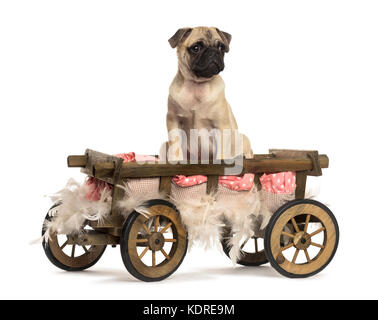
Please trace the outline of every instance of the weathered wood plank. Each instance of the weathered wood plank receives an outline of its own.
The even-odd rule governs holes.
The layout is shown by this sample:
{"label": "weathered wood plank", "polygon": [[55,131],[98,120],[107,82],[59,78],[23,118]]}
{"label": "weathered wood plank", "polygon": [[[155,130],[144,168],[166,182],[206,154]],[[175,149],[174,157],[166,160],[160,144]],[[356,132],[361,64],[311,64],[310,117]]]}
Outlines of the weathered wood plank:
{"label": "weathered wood plank", "polygon": [[68,167],[85,167],[87,162],[87,156],[85,155],[71,155],[67,157],[67,163]]}
{"label": "weathered wood plank", "polygon": [[290,158],[301,157],[305,156],[310,158],[312,162],[313,166],[312,165],[312,170],[308,171],[307,170],[307,175],[316,176],[321,176],[322,174],[321,166],[320,165],[318,159],[319,156],[318,151],[314,150],[305,150],[283,149],[269,149],[269,153],[277,157],[283,157]]}
{"label": "weathered wood plank", "polygon": [[304,199],[305,195],[306,185],[307,175],[305,171],[298,171],[300,172],[296,172],[296,183],[295,198],[298,199]]}
{"label": "weathered wood plank", "polygon": [[260,179],[263,174],[264,173],[256,173],[254,177],[254,185],[256,186],[258,191],[260,191],[262,189],[262,185],[261,184]]}
{"label": "weathered wood plank", "polygon": [[316,150],[305,150],[287,149],[269,149],[269,153],[278,157],[284,157],[288,158],[297,157],[302,157],[307,155],[308,153],[317,152]]}
{"label": "weathered wood plank", "polygon": [[160,176],[159,191],[161,192],[168,196],[170,195],[171,191],[171,181],[172,177],[170,176],[162,176],[161,178]]}
{"label": "weathered wood plank", "polygon": [[[140,164],[135,162],[123,164],[121,170],[120,174],[122,178],[128,177],[131,178],[155,177],[181,175],[225,175],[225,169],[228,168],[228,174],[249,173],[269,173],[287,171],[308,171],[313,169],[312,161],[307,157],[289,158],[271,157],[266,158],[244,159],[244,168],[236,167],[232,170],[233,166],[224,164],[198,164],[194,165],[188,164],[178,164],[174,165],[168,164],[152,164],[154,163]],[[94,163],[92,175],[100,179],[112,177],[114,170],[114,164],[110,162]],[[321,168],[327,168],[329,161],[327,155],[319,155],[319,161]]]}
{"label": "weathered wood plank", "polygon": [[217,192],[218,186],[218,180],[219,176],[217,175],[209,175],[208,177],[206,189],[206,193],[208,194],[212,194]]}
{"label": "weathered wood plank", "polygon": [[119,244],[119,237],[116,237],[110,234],[107,234],[91,230],[73,237],[69,238],[68,244],[91,245],[114,245]]}

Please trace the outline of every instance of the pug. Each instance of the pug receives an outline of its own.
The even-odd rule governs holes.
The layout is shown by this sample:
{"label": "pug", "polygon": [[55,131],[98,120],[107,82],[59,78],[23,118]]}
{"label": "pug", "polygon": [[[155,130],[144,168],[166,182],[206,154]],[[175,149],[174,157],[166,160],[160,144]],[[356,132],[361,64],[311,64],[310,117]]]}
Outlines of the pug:
{"label": "pug", "polygon": [[[168,41],[172,48],[177,48],[178,66],[178,71],[169,88],[168,109],[166,121],[169,138],[168,145],[168,160],[183,160],[185,156],[182,146],[182,141],[186,142],[187,150],[186,156],[193,158],[193,153],[201,160],[201,140],[197,146],[198,136],[191,136],[191,130],[196,129],[205,132],[217,132],[216,136],[211,136],[207,157],[213,157],[215,151],[217,160],[236,156],[241,153],[247,158],[252,158],[253,154],[249,140],[246,136],[238,133],[238,127],[230,106],[225,97],[225,85],[219,73],[224,70],[224,56],[229,50],[231,35],[214,27],[196,27],[194,28],[180,28]],[[177,135],[177,131],[185,134],[187,138],[177,143],[181,139]],[[239,152],[236,150],[235,141],[240,141],[242,146]],[[227,154],[224,150],[230,150]]]}

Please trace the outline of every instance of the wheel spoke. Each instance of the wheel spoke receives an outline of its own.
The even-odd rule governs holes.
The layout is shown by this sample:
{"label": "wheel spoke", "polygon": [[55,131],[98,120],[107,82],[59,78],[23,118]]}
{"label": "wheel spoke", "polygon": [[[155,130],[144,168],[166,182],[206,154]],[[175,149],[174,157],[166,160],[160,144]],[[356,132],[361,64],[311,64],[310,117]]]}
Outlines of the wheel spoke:
{"label": "wheel spoke", "polygon": [[246,239],[242,244],[240,248],[242,250],[246,244],[249,240],[250,239]]}
{"label": "wheel spoke", "polygon": [[309,213],[306,217],[305,225],[304,230],[304,232],[307,232],[308,226],[311,216]]}
{"label": "wheel spoke", "polygon": [[320,248],[324,249],[324,246],[313,242],[311,242],[310,245]]}
{"label": "wheel spoke", "polygon": [[156,216],[155,221],[155,227],[154,232],[157,232],[158,231],[159,223],[160,216],[158,216],[160,215]]}
{"label": "wheel spoke", "polygon": [[148,239],[144,238],[143,238],[136,239],[136,242],[139,243],[144,243],[148,242]]}
{"label": "wheel spoke", "polygon": [[156,265],[156,251],[153,250],[152,253],[152,266],[155,267]]}
{"label": "wheel spoke", "polygon": [[325,228],[323,227],[314,232],[309,235],[311,237],[325,230]]}
{"label": "wheel spoke", "polygon": [[288,237],[293,238],[294,238],[294,235],[283,231],[282,230],[281,234]]}
{"label": "wheel spoke", "polygon": [[177,242],[177,240],[175,239],[166,239],[163,241],[168,242]]}
{"label": "wheel spoke", "polygon": [[63,250],[66,246],[68,243],[68,239],[61,247],[60,245],[60,249]]}
{"label": "wheel spoke", "polygon": [[163,229],[159,231],[159,232],[163,234],[163,233],[171,227],[172,223],[173,222],[169,222]]}
{"label": "wheel spoke", "polygon": [[149,236],[150,234],[151,236],[151,232],[145,223],[143,223],[142,226]]}
{"label": "wheel spoke", "polygon": [[300,232],[300,231],[295,219],[293,218],[295,217],[291,218],[291,221],[296,231],[296,232]]}
{"label": "wheel spoke", "polygon": [[139,256],[140,259],[142,259],[149,249],[148,245]]}
{"label": "wheel spoke", "polygon": [[75,250],[76,244],[74,244],[72,245],[71,258],[74,258],[75,256]]}
{"label": "wheel spoke", "polygon": [[293,245],[294,247],[294,243],[291,243],[286,246],[282,248],[281,247],[281,252],[286,250],[292,247]]}
{"label": "wheel spoke", "polygon": [[304,252],[306,256],[307,262],[310,262],[311,260],[308,252],[307,249],[304,249]]}
{"label": "wheel spoke", "polygon": [[87,248],[83,245],[82,246],[82,247],[84,250],[87,255],[89,252]]}
{"label": "wheel spoke", "polygon": [[168,261],[170,258],[170,257],[162,247],[160,250],[163,254]]}
{"label": "wheel spoke", "polygon": [[296,249],[295,253],[291,262],[294,263],[295,263],[296,260],[300,251],[299,249]]}

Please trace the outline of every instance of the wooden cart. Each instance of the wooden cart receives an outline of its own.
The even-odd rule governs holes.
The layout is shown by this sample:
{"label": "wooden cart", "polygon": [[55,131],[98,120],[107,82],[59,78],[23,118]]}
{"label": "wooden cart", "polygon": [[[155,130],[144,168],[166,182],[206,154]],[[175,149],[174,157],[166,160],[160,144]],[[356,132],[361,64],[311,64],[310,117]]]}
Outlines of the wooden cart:
{"label": "wooden cart", "polygon": [[[171,178],[176,175],[208,175],[207,193],[216,191],[218,184],[218,176],[225,174],[225,169],[234,166],[223,162],[219,164],[171,164],[149,163],[141,164],[133,162],[127,163],[116,157],[87,149],[85,155],[68,156],[68,167],[82,167],[82,172],[113,185],[112,210],[107,219],[101,222],[88,221],[83,228],[83,232],[76,236],[66,235],[63,241],[59,240],[60,235],[55,234],[43,245],[46,255],[53,264],[62,269],[69,271],[83,270],[92,266],[99,260],[107,245],[120,245],[122,258],[126,268],[135,277],[144,281],[158,281],[166,278],[174,272],[182,262],[187,250],[187,232],[181,221],[179,212],[169,200],[151,199],[145,203],[149,216],[134,211],[126,219],[119,211],[116,202],[124,197],[124,190],[118,186],[124,179],[160,177],[160,191],[170,194]],[[305,199],[306,180],[307,176],[322,176],[322,168],[327,168],[329,163],[327,155],[318,155],[318,151],[279,150],[272,149],[269,154],[255,155],[255,159],[243,159],[243,168],[234,168],[244,173],[255,173],[255,184],[260,188],[259,177],[264,173],[271,173],[295,170],[297,187],[294,200],[283,205],[274,213],[260,239],[256,237],[250,239],[254,246],[254,250],[245,251],[246,243],[241,244],[242,255],[238,263],[247,266],[256,266],[269,262],[279,272],[288,277],[306,277],[318,273],[332,260],[337,248],[339,236],[338,224],[332,212],[324,205],[317,201]],[[224,233],[223,245],[225,253],[229,253],[226,239],[233,236],[226,226]],[[301,262],[298,257],[301,251],[306,260]],[[286,251],[293,250],[292,256],[288,257]],[[265,245],[258,247],[258,240]],[[309,226],[316,226],[311,232]],[[311,255],[313,248],[318,251]],[[47,214],[46,219],[53,218]]]}

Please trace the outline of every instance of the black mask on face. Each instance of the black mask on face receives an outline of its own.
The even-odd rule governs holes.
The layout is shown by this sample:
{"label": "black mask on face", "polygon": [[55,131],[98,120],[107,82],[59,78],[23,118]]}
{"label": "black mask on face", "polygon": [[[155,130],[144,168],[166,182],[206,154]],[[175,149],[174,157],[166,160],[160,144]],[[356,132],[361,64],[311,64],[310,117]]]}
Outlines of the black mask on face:
{"label": "black mask on face", "polygon": [[215,75],[219,74],[220,72],[224,70],[224,52],[218,48],[214,47],[200,47],[199,45],[195,45],[188,49],[192,57],[191,64],[191,69],[194,74],[198,77],[206,78],[210,78]]}

